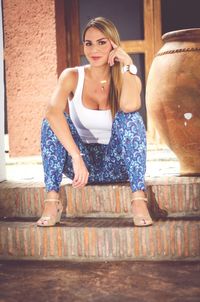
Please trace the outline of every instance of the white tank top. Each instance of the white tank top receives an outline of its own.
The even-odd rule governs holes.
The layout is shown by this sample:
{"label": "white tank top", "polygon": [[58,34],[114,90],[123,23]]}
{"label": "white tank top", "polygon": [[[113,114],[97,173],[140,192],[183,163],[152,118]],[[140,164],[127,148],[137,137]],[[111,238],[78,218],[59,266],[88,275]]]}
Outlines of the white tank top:
{"label": "white tank top", "polygon": [[78,66],[78,82],[74,96],[72,100],[69,100],[69,113],[72,120],[81,138],[84,143],[91,143],[108,144],[111,136],[112,120],[112,115],[110,109],[106,110],[99,110],[89,109],[84,106],[82,102],[82,95],[84,80],[85,75],[84,66]]}

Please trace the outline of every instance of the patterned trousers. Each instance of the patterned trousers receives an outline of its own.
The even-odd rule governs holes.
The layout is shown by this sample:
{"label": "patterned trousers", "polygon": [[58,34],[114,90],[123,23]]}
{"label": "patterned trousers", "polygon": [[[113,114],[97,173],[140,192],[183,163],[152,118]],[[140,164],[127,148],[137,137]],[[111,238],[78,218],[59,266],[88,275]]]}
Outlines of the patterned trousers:
{"label": "patterned trousers", "polygon": [[[129,181],[132,191],[145,190],[145,180],[144,180],[146,168],[146,133],[142,118],[138,112],[125,113],[120,111],[118,111],[113,121],[111,137],[109,143],[110,144],[100,144],[96,143],[88,144],[82,141],[72,121],[68,114],[64,113],[67,122],[74,140],[83,156],[83,159],[88,170],[89,174],[88,184],[111,183]],[[73,179],[74,175],[71,157],[51,129],[48,122],[45,118],[42,123],[41,136],[41,149],[44,172],[44,180],[47,192],[54,190],[58,193],[63,174],[67,176],[68,178]]]}

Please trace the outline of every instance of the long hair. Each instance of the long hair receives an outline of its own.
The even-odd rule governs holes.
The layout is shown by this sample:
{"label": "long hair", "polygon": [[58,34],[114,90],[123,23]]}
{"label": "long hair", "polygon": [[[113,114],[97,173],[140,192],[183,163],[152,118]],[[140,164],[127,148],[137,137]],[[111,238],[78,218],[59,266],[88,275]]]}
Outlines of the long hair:
{"label": "long hair", "polygon": [[[112,115],[114,119],[114,117],[119,108],[119,101],[121,93],[122,81],[121,66],[120,62],[115,62],[115,64],[110,68],[111,70],[111,78],[109,95],[109,99]],[[103,17],[96,17],[98,18],[91,19],[87,24],[84,29],[82,38],[84,42],[85,40],[85,35],[88,29],[92,27],[96,28],[97,29],[102,32],[105,36],[106,37],[111,40],[118,46],[120,46],[120,39],[119,34],[114,24],[109,20]]]}

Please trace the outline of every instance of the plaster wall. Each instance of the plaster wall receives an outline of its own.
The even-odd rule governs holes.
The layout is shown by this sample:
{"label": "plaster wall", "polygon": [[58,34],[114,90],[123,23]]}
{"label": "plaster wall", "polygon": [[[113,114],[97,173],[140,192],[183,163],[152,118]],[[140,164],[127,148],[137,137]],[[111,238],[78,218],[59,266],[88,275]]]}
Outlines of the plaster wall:
{"label": "plaster wall", "polygon": [[57,82],[56,36],[55,19],[55,4],[54,0],[33,0],[29,1],[25,0],[3,0],[5,49],[6,83],[9,145],[10,156],[21,156],[36,155],[40,153],[40,131],[41,123],[47,103]]}
{"label": "plaster wall", "polygon": [[3,34],[2,27],[2,13],[1,2],[0,4],[0,181],[1,181],[5,180],[6,176],[5,167],[5,156],[4,137],[4,87],[3,68],[4,70],[3,63],[3,37],[2,32]]}

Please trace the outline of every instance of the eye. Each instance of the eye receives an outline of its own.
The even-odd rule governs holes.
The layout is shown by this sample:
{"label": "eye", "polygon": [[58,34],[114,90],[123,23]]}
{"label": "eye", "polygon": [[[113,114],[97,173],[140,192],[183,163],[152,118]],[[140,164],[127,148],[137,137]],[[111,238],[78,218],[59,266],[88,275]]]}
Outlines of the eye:
{"label": "eye", "polygon": [[102,40],[98,42],[98,45],[105,45],[107,43],[106,40]]}
{"label": "eye", "polygon": [[91,42],[87,41],[85,41],[84,44],[86,46],[91,46]]}

